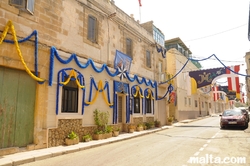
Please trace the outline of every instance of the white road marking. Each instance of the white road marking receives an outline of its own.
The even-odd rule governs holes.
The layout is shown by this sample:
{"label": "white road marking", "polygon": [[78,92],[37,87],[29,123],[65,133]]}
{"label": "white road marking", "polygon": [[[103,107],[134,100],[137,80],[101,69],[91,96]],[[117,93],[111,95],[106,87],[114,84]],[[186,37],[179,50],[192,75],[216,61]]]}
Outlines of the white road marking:
{"label": "white road marking", "polygon": [[208,146],[208,144],[204,144],[203,146],[204,148]]}
{"label": "white road marking", "polygon": [[[213,139],[218,135],[220,131],[218,131],[215,135],[210,138],[212,139],[207,140],[207,143],[203,145],[204,146],[200,148],[199,151],[194,154],[194,156],[198,156],[200,152],[204,150],[206,146],[207,148],[208,144],[212,141],[210,140]],[[190,163],[190,159],[186,162],[189,163]],[[186,165],[181,165],[184,166],[188,166]]]}
{"label": "white road marking", "polygon": [[196,152],[194,155],[194,156],[198,156],[200,152]]}

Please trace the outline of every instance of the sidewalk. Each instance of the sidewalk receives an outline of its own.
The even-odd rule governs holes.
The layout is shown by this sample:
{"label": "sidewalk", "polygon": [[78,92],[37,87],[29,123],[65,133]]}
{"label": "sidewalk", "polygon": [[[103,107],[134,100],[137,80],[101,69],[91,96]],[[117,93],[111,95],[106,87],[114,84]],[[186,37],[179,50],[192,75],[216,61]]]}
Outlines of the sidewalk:
{"label": "sidewalk", "polygon": [[171,126],[163,126],[159,128],[155,128],[138,132],[130,133],[122,133],[117,137],[112,137],[107,139],[99,140],[93,140],[89,142],[80,142],[79,144],[68,146],[60,146],[42,149],[22,152],[17,153],[8,155],[0,156],[0,166],[14,166],[32,162],[61,155],[80,151],[83,150],[99,146],[116,142],[133,138],[156,132],[174,127],[184,123],[187,123],[201,119],[206,117],[200,117],[202,118],[193,119],[189,119],[185,120],[175,123]]}

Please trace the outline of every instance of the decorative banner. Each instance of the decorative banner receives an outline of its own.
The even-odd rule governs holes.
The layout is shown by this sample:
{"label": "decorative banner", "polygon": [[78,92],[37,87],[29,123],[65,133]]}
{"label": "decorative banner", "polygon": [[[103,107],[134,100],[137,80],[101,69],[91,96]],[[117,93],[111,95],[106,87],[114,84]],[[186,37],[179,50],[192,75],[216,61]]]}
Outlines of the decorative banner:
{"label": "decorative banner", "polygon": [[212,87],[213,93],[213,100],[216,101],[220,98],[219,97],[218,86],[214,86]]}
{"label": "decorative banner", "polygon": [[202,88],[200,87],[206,86],[212,83],[213,79],[221,75],[226,74],[226,72],[225,68],[212,68],[214,69],[201,70],[197,71],[193,71],[189,72],[189,76],[195,79],[197,84],[197,88]]}
{"label": "decorative banner", "polygon": [[224,93],[228,94],[228,86],[218,86],[218,90],[221,91],[226,92]]}
{"label": "decorative banner", "polygon": [[176,95],[177,94],[173,91],[169,94],[169,98],[168,102],[171,103],[175,103]]}
{"label": "decorative banner", "polygon": [[125,94],[129,94],[129,91],[128,84],[126,83],[115,81],[114,82],[114,88],[115,92],[117,92]]}
{"label": "decorative banner", "polygon": [[211,86],[209,85],[204,87],[203,87],[198,90],[200,90],[204,93],[206,94],[211,92]]}
{"label": "decorative banner", "polygon": [[[240,91],[239,76],[236,74],[235,74],[228,69],[226,69],[226,74],[230,74],[231,75],[227,78],[228,84],[228,90],[232,90],[236,91],[236,97],[239,98],[240,98]],[[232,70],[238,73],[240,69],[240,65],[236,65],[238,66],[234,66],[228,67]]]}
{"label": "decorative banner", "polygon": [[[129,56],[117,50],[116,49],[116,54],[114,62],[114,68],[116,69],[123,68],[123,70],[126,70],[127,73],[129,73],[132,60],[133,59]],[[123,67],[122,66],[123,64]]]}
{"label": "decorative banner", "polygon": [[228,100],[235,100],[236,96],[236,92],[234,91],[228,91],[227,95],[226,95],[228,98]]}
{"label": "decorative banner", "polygon": [[245,95],[243,91],[241,94],[241,101],[240,99],[241,103],[245,103],[244,95],[245,97]]}

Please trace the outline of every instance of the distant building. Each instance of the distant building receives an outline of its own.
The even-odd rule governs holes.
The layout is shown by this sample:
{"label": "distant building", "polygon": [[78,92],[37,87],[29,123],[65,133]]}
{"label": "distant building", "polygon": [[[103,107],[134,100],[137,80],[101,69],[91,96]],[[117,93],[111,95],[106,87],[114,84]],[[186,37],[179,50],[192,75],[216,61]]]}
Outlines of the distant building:
{"label": "distant building", "polygon": [[[246,87],[245,85],[246,94],[245,94],[247,98],[246,101],[247,104],[250,105],[250,77],[246,77],[245,81]],[[250,75],[250,52],[247,52],[245,56],[246,70],[246,74],[249,75]]]}
{"label": "distant building", "polygon": [[[189,76],[189,72],[192,71],[200,70],[201,66],[199,62],[193,63],[190,60],[187,64],[186,67],[182,68],[187,61],[187,58],[192,58],[192,53],[189,49],[180,38],[174,38],[165,41],[165,47],[167,50],[167,70],[170,74],[174,75],[177,73],[179,73],[174,79],[174,87],[176,95],[176,103],[169,103],[169,116],[174,116],[178,121],[186,119],[190,119],[211,114],[213,108],[212,105],[210,87],[205,87],[209,90],[203,88],[193,91],[191,90],[193,82],[191,81],[191,77]],[[181,72],[180,71],[183,68]]]}

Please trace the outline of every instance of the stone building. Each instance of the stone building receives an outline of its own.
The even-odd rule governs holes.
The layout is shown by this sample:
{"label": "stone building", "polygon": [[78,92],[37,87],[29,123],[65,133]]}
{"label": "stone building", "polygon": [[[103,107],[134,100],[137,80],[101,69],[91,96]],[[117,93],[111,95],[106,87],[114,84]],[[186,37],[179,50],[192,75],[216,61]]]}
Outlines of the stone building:
{"label": "stone building", "polygon": [[[109,112],[108,124],[120,127],[125,133],[128,124],[132,123],[136,124],[146,122],[152,122],[157,119],[161,120],[162,124],[166,124],[167,109],[166,104],[167,91],[169,84],[158,85],[166,66],[163,45],[160,47],[162,40],[156,40],[156,31],[164,39],[164,34],[151,23],[153,31],[147,29],[132,17],[125,13],[112,2],[105,0],[66,0],[62,1],[52,0],[29,0],[17,1],[1,0],[0,5],[0,45],[0,80],[1,84],[0,91],[0,148],[1,154],[6,154],[18,152],[22,146],[29,150],[62,145],[69,132],[74,131],[81,137],[87,133],[93,134],[95,127],[92,111],[97,110]],[[164,73],[162,82],[166,80]]]}
{"label": "stone building", "polygon": [[[250,77],[247,77],[246,78],[245,84],[246,84],[245,88],[246,94],[245,93],[246,97],[247,97],[245,102],[248,103],[249,106],[250,100]],[[247,52],[245,56],[246,68],[246,75],[250,76],[248,75],[250,75],[250,52]]]}
{"label": "stone building", "polygon": [[[198,61],[188,61],[187,63],[188,58],[192,58],[192,53],[189,49],[181,39],[177,37],[177,38],[170,39],[165,41],[165,46],[167,50],[167,71],[174,76],[174,83],[173,83],[175,95],[176,97],[175,102],[171,103],[170,102],[168,106],[169,110],[169,116],[175,117],[178,121],[186,119],[191,119],[196,118],[200,116],[205,116],[211,114],[214,108],[212,100],[212,92],[210,92],[210,86],[197,89],[198,90],[192,90],[192,86],[193,82],[189,76],[189,72],[193,71],[200,70],[201,66]],[[174,75],[180,73],[176,76]]]}

